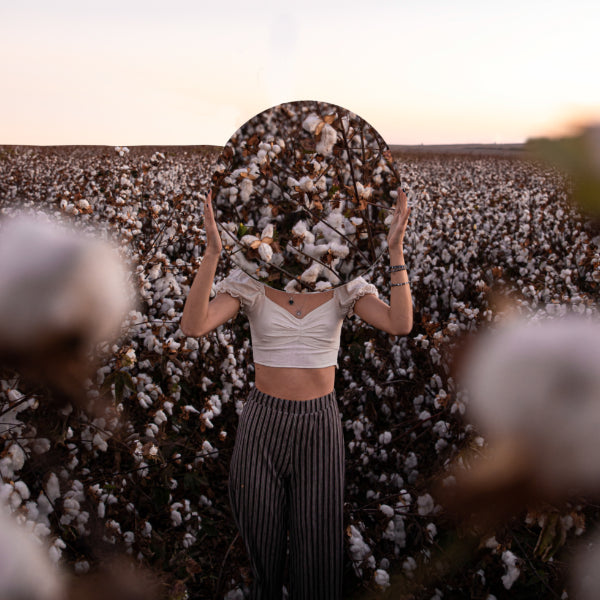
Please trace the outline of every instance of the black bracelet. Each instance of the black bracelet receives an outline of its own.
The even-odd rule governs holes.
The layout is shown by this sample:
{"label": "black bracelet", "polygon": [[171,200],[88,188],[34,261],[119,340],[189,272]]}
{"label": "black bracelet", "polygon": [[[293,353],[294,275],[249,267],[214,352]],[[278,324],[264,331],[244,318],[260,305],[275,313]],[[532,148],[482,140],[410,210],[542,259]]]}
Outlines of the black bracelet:
{"label": "black bracelet", "polygon": [[394,265],[390,266],[390,272],[395,272],[405,270],[407,270],[407,266],[403,264],[404,265]]}

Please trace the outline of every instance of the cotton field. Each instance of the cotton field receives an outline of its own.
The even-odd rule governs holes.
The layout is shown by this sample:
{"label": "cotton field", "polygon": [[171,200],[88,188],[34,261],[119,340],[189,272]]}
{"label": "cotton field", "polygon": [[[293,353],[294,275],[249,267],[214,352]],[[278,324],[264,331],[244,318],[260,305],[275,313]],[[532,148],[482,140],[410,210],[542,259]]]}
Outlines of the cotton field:
{"label": "cotton field", "polygon": [[[61,395],[52,383],[29,375],[7,360],[0,367],[0,500],[28,535],[41,541],[45,554],[27,559],[55,573],[55,590],[71,581],[65,573],[85,582],[115,554],[161,581],[153,588],[157,598],[242,599],[250,586],[249,564],[229,510],[227,475],[239,414],[253,379],[249,328],[242,316],[202,339],[186,338],[178,327],[184,301],[203,253],[202,204],[219,152],[208,148],[0,147],[0,237],[14,216],[44,213],[44,218],[117,246],[136,295],[115,339],[96,345],[94,366],[76,399]],[[397,155],[395,164],[414,205],[404,245],[415,308],[415,325],[409,337],[392,338],[352,318],[344,324],[336,387],[346,443],[346,597],[476,598],[531,597],[569,597],[566,563],[596,520],[595,507],[579,497],[570,497],[558,508],[545,505],[521,509],[491,530],[453,521],[437,495],[474,456],[485,453],[487,438],[469,419],[469,392],[458,383],[455,365],[470,339],[516,318],[539,322],[566,316],[597,319],[600,282],[600,227],[580,216],[568,202],[569,184],[557,171],[532,163],[497,156]],[[389,293],[389,273],[381,260],[369,276],[384,299]],[[11,262],[16,272],[28,257],[27,245]],[[232,267],[223,258],[217,280]],[[100,578],[96,586],[100,593],[110,578]],[[0,539],[0,552],[11,551]],[[10,324],[8,309],[0,317]]]}

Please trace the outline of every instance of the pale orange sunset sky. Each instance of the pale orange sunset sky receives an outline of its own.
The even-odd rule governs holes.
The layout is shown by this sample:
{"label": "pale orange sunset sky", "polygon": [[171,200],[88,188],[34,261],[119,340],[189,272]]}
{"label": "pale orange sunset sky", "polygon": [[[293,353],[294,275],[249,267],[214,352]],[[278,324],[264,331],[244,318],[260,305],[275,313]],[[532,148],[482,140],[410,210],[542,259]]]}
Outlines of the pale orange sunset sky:
{"label": "pale orange sunset sky", "polygon": [[600,120],[600,80],[597,76],[597,36],[600,24],[600,3],[590,1],[518,0],[488,3],[467,0],[406,2],[375,0],[280,2],[201,2],[189,0],[106,0],[95,4],[81,0],[3,2],[0,11],[0,144],[107,144],[111,145],[224,144],[237,128],[255,114],[279,102],[307,99],[329,101],[354,111],[375,126],[390,144],[494,143],[521,142],[532,136],[565,133],[580,121]]}

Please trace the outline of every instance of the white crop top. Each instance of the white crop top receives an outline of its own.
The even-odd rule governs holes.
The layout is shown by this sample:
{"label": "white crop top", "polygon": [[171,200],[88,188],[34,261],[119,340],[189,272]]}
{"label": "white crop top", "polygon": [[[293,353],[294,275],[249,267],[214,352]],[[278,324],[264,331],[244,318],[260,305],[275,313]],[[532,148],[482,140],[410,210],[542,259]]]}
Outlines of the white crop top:
{"label": "white crop top", "polygon": [[249,318],[254,361],[262,365],[276,367],[318,368],[337,365],[341,328],[344,317],[352,315],[355,301],[366,294],[378,295],[377,289],[360,277],[333,290],[333,297],[308,313],[303,318],[298,318],[266,296],[265,286],[239,269],[235,269],[224,279],[216,285],[216,293],[227,293],[240,300],[241,307]]}

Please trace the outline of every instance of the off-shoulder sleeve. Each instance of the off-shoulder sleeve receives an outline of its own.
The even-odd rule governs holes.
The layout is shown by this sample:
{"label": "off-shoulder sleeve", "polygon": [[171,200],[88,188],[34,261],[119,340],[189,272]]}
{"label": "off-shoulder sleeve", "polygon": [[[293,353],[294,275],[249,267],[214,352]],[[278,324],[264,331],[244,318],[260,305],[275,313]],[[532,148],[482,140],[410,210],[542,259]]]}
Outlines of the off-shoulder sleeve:
{"label": "off-shoulder sleeve", "polygon": [[377,289],[374,285],[369,283],[363,277],[359,277],[350,282],[338,288],[337,287],[338,299],[341,307],[344,314],[349,317],[354,314],[354,305],[357,300],[363,296],[368,294],[372,294],[379,297]]}
{"label": "off-shoulder sleeve", "polygon": [[215,290],[217,294],[222,293],[226,293],[240,300],[241,306],[244,310],[252,308],[261,291],[261,284],[248,275],[240,269],[234,269],[226,278],[215,284]]}

